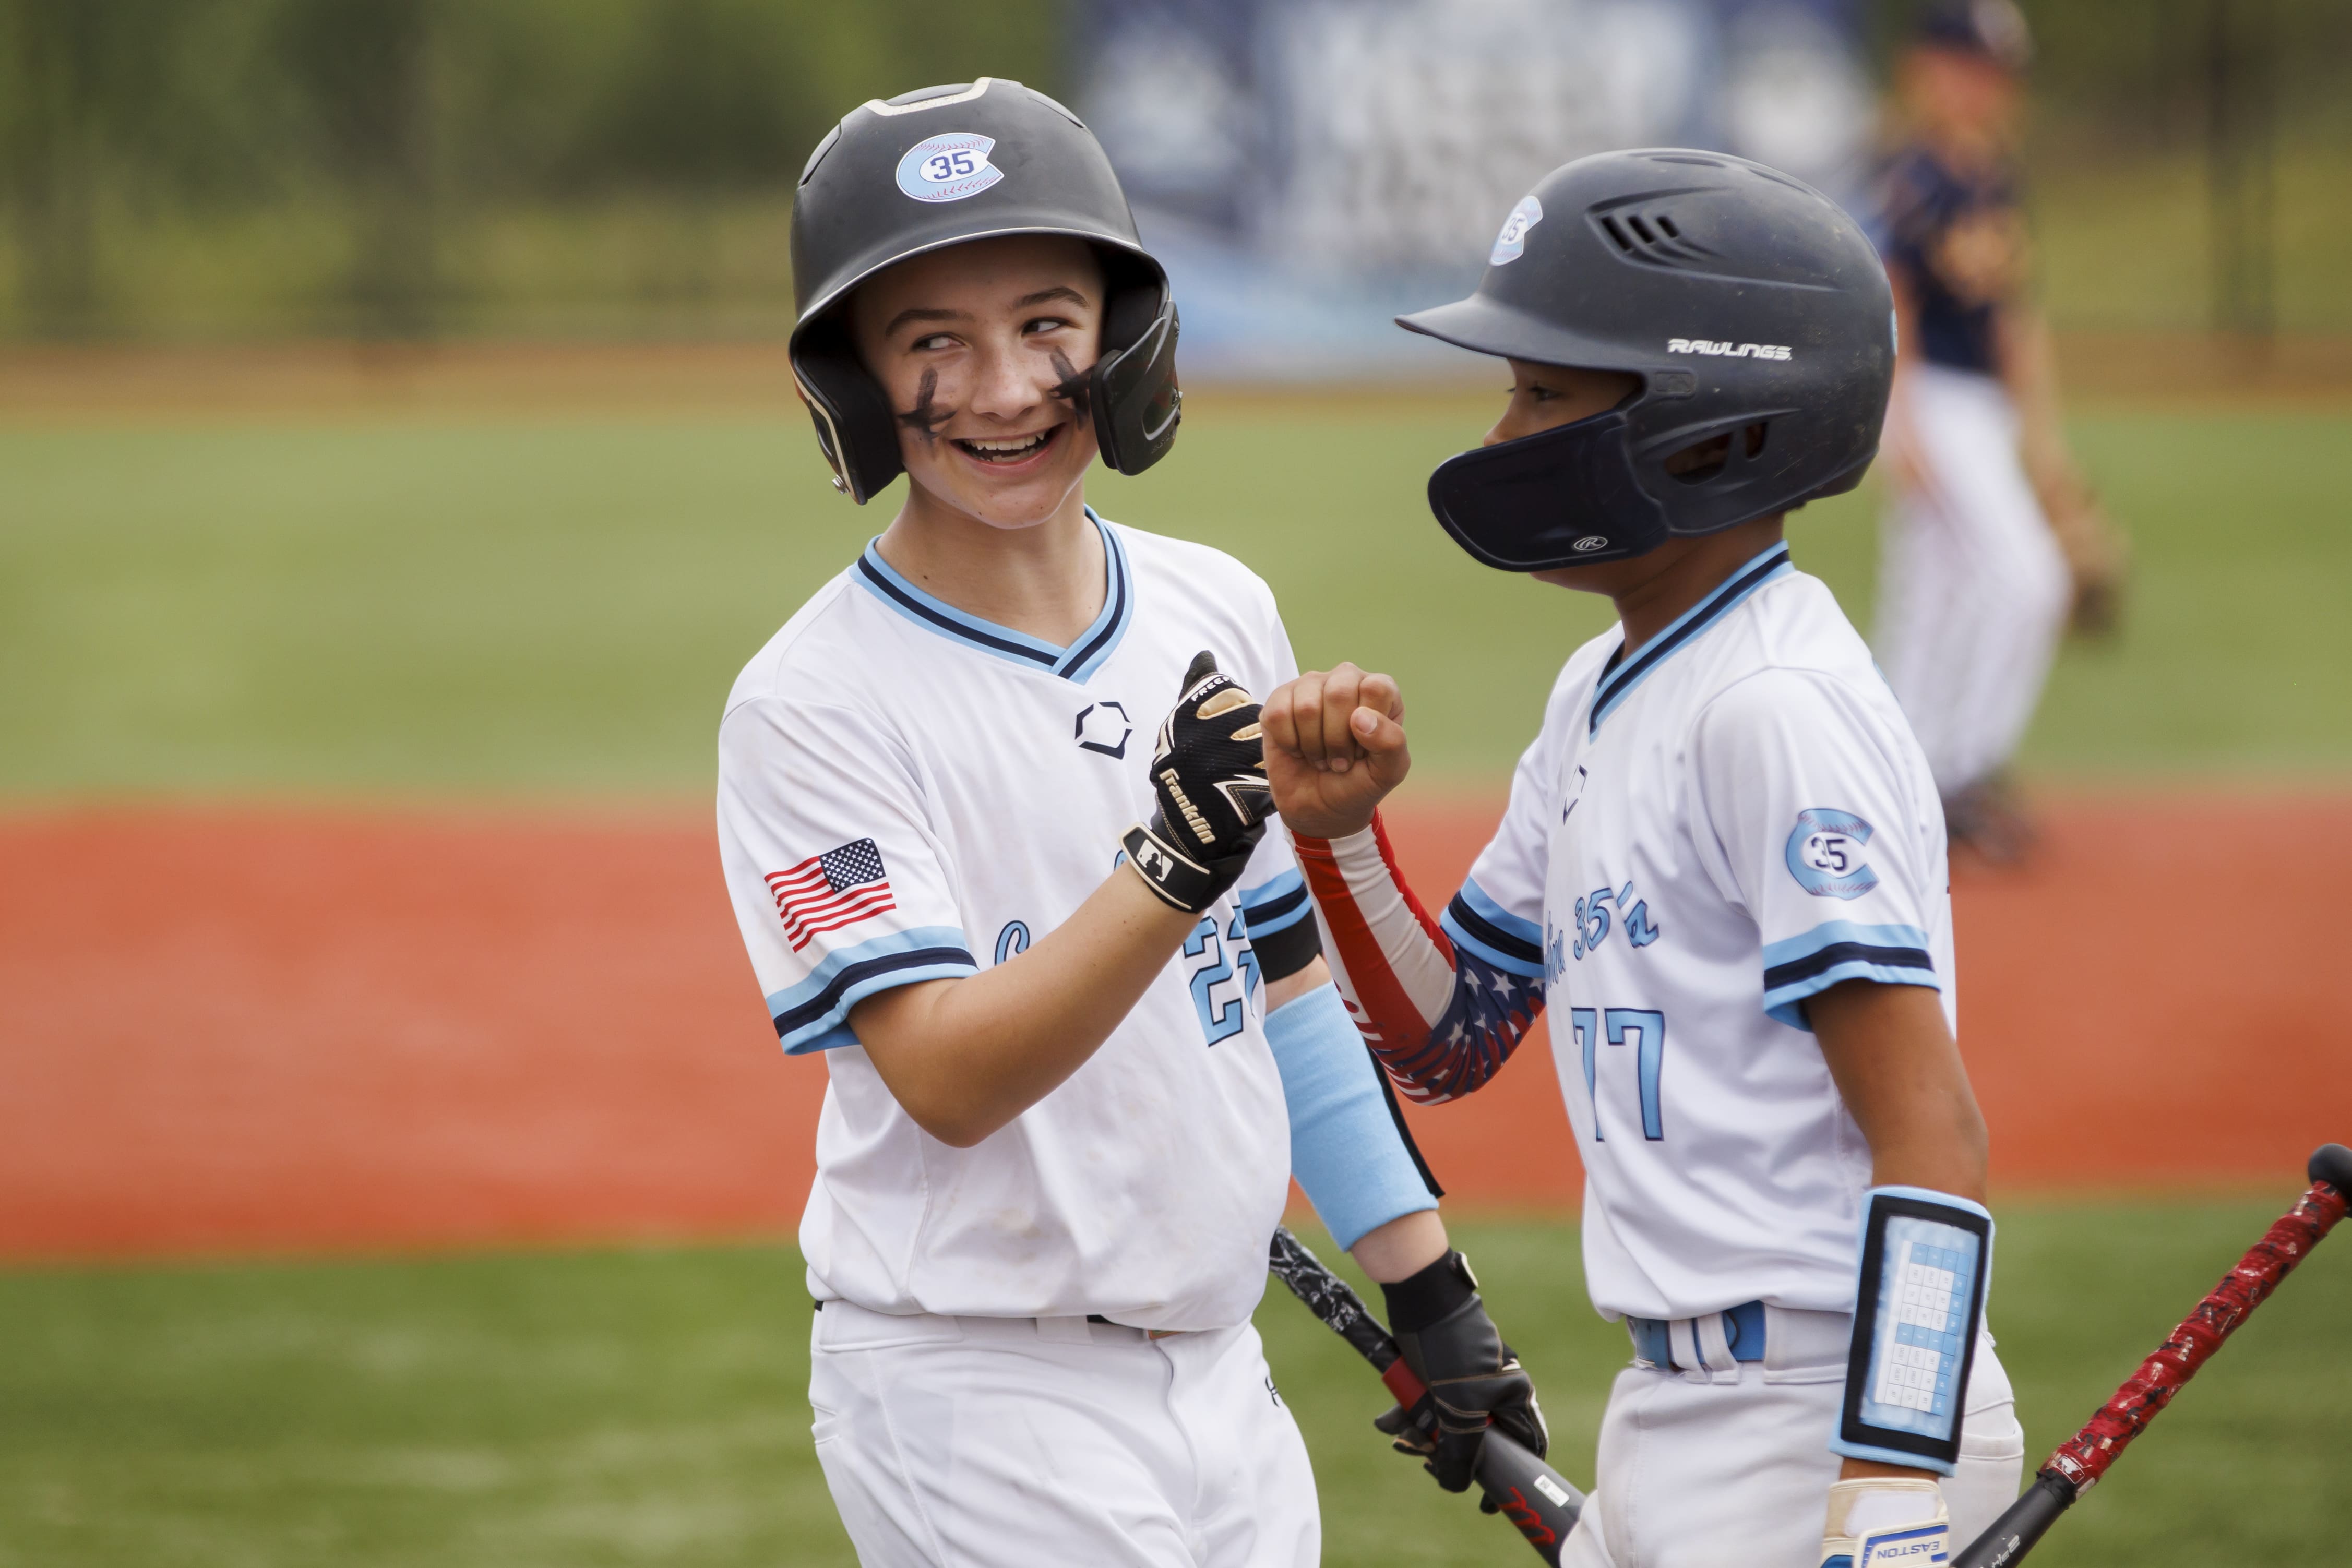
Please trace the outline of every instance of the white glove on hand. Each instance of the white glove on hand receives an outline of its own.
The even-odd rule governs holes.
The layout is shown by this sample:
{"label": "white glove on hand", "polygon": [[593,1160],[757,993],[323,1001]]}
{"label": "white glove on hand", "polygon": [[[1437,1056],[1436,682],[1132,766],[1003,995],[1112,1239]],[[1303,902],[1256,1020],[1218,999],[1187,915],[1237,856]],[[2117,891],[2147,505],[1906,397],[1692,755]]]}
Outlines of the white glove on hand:
{"label": "white glove on hand", "polygon": [[1925,1568],[1948,1562],[1951,1551],[1949,1514],[1937,1481],[1924,1479],[1867,1478],[1838,1481],[1831,1487],[1820,1568]]}

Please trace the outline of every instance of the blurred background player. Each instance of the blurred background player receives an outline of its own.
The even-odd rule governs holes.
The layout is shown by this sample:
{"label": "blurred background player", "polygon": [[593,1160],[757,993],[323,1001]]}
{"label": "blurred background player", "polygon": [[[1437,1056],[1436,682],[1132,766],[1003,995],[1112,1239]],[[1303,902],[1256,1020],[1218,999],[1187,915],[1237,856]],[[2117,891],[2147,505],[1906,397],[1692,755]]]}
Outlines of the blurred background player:
{"label": "blurred background player", "polygon": [[907,500],[864,555],[813,596],[740,674],[719,730],[719,844],[739,925],[784,1049],[824,1053],[830,1073],[801,1240],[815,1300],[810,1394],[826,1484],[865,1564],[1115,1563],[1305,1568],[1319,1557],[1319,1520],[1307,1456],[1250,1322],[1294,1172],[1340,1242],[1383,1288],[1406,1352],[1433,1391],[1428,1461],[1443,1485],[1464,1490],[1490,1416],[1540,1450],[1541,1415],[1434,1213],[1434,1191],[1329,980],[1287,840],[1271,834],[1255,699],[1296,669],[1267,587],[1225,554],[1108,523],[1084,501],[1092,461],[1139,473],[1172,445],[1179,413],[1173,302],[1097,144],[1068,110],[1015,82],[985,78],[864,104],[811,154],[793,211],[794,373],[841,490],[861,504],[904,472]]}
{"label": "blurred background player", "polygon": [[1515,775],[1505,819],[1441,919],[1429,920],[1408,889],[1375,810],[1411,767],[1397,684],[1350,666],[1303,674],[1265,699],[1266,768],[1326,928],[1333,968],[1377,1055],[1410,1098],[1450,1101],[1488,1084],[1548,1004],[1555,1063],[1587,1179],[1581,1248],[1593,1305],[1628,1328],[1635,1361],[1616,1377],[1600,1432],[1596,1485],[1562,1563],[1781,1568],[1941,1561],[2014,1498],[2023,1455],[2010,1385],[1980,1320],[1991,1260],[1985,1128],[1955,1041],[1956,981],[1946,846],[1934,784],[1893,696],[1829,589],[1790,564],[1784,515],[1856,486],[1873,457],[1894,368],[1887,282],[1868,239],[1829,198],[1765,167],[1690,150],[1595,155],[1554,171],[1512,209],[1471,298],[1401,319],[1402,326],[1511,362],[1516,386],[1483,447],[1441,465],[1427,491],[1446,532],[1485,564],[1611,599],[1620,621],[1568,660]]}
{"label": "blurred background player", "polygon": [[1902,142],[1880,177],[1877,220],[1898,318],[1898,371],[1884,438],[1889,489],[1876,632],[1877,656],[1930,760],[1952,839],[2000,863],[2028,850],[2032,833],[2005,772],[2033,714],[2063,631],[2108,632],[2117,616],[2123,549],[2065,444],[2050,329],[2031,298],[2029,253],[2016,162],[2022,78],[2032,48],[2024,19],[2010,0],[1969,0],[1929,9],[1897,67],[1895,97]]}

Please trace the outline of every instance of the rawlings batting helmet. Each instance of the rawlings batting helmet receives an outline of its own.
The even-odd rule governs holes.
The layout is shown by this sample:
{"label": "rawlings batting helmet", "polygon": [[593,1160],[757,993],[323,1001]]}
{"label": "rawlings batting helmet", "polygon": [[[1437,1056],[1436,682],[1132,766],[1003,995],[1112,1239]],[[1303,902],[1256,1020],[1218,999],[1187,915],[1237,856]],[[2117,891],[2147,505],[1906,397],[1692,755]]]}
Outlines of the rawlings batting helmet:
{"label": "rawlings batting helmet", "polygon": [[1895,359],[1891,289],[1874,247],[1852,218],[1821,193],[1771,169],[1723,154],[1644,149],[1582,158],[1549,174],[1505,221],[1478,287],[1467,299],[1397,319],[1401,326],[1481,353],[1638,376],[1642,390],[1605,413],[1450,458],[1430,478],[1429,499],[1439,522],[1475,558],[1501,570],[1528,571],[1631,558],[1678,535],[1703,535],[1854,487],[1875,453]]}
{"label": "rawlings batting helmet", "polygon": [[861,505],[902,472],[894,410],[854,349],[844,306],[857,286],[898,261],[971,240],[1011,235],[1063,235],[1087,242],[1102,262],[1106,283],[1099,359],[1084,375],[1083,394],[1105,463],[1120,473],[1139,474],[1172,446],[1181,402],[1173,363],[1178,325],[1164,268],[1141,247],[1131,211],[1105,153],[1083,122],[1059,103],[1014,81],[985,78],[868,101],[849,114],[816,146],[800,179],[792,219],[791,247],[799,318],[789,342],[792,366],[840,489]]}

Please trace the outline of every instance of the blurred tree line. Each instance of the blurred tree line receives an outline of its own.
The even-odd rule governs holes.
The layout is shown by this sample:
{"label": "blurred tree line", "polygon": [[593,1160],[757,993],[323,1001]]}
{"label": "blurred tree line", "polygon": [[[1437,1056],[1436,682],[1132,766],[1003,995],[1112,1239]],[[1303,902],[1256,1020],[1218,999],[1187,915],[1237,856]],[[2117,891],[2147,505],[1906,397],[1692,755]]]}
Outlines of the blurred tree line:
{"label": "blurred tree line", "polygon": [[169,309],[142,308],[142,294],[176,292],[157,264],[311,277],[305,327],[409,338],[444,326],[499,259],[465,253],[487,220],[504,211],[637,204],[636,225],[687,225],[751,195],[785,205],[805,154],[832,122],[863,99],[983,73],[1013,77],[1054,91],[1061,62],[1059,0],[992,0],[983,6],[922,0],[0,0],[0,172],[5,172],[16,336],[64,337],[172,328]]}
{"label": "blurred tree line", "polygon": [[[453,331],[759,329],[790,319],[784,238],[791,190],[806,151],[838,116],[864,98],[985,73],[1016,78],[1067,98],[1069,0],[0,0],[0,178],[9,244],[0,254],[0,336],[18,338],[331,332],[395,339]],[[2334,173],[2352,133],[2352,0],[2027,0],[2042,44],[2034,87],[2053,157],[2093,171],[2116,158],[2216,162],[2212,188],[2261,195],[2239,226],[2269,222],[2268,165],[2245,148],[2325,146]],[[1901,36],[1911,0],[1873,0],[1873,37],[1884,47]],[[2217,76],[2216,49],[2237,62]]]}

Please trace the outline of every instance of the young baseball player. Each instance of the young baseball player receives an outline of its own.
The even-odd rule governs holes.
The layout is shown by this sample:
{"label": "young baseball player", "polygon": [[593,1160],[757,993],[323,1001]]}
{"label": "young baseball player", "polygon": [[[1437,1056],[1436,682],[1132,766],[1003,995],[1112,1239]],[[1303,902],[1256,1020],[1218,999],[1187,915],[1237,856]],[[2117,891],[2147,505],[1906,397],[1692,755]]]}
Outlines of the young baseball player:
{"label": "young baseball player", "polygon": [[1465,1488],[1489,1419],[1541,1448],[1533,1390],[1485,1314],[1376,1070],[1331,987],[1287,841],[1264,830],[1269,801],[1253,697],[1295,672],[1265,585],[1222,553],[1109,524],[1085,506],[1082,477],[1094,458],[1138,473],[1168,450],[1176,428],[1175,310],[1099,147],[1066,109],[1015,83],[985,79],[865,104],[818,146],[801,180],[792,229],[801,312],[790,352],[839,487],[861,504],[904,471],[907,498],[885,532],[795,614],[737,680],[720,729],[718,825],[740,931],[785,1050],[825,1052],[830,1073],[801,1240],[815,1301],[811,1391],[817,1452],[846,1530],[866,1564],[1307,1565],[1318,1557],[1318,1520],[1308,1461],[1250,1323],[1292,1173],[1375,1281],[1435,1394],[1423,1448],[1444,1485]]}
{"label": "young baseball player", "polygon": [[1929,9],[1898,68],[1898,110],[1906,141],[1881,174],[1877,222],[1898,318],[1898,369],[1885,437],[1889,478],[1876,641],[1879,660],[1917,736],[1943,799],[1950,837],[1997,862],[2019,859],[2033,837],[2005,770],[2031,720],[2069,614],[2083,631],[2105,631],[2116,614],[2122,550],[2063,440],[2050,333],[2030,297],[2026,231],[2013,162],[2021,77],[2031,49],[2024,19],[2010,0],[1969,0]]}
{"label": "young baseball player", "polygon": [[1386,1070],[1412,1099],[1443,1102],[1487,1084],[1548,1003],[1558,1074],[1587,1176],[1582,1255],[1595,1307],[1628,1325],[1635,1360],[1617,1377],[1601,1432],[1597,1486],[1564,1561],[1682,1568],[1938,1562],[2015,1495],[2023,1444],[1980,1309],[1992,1259],[1984,1132],[1954,1040],[1953,950],[1938,798],[1904,716],[1827,589],[1791,566],[1781,520],[1804,501],[1853,487],[1872,458],[1894,363],[1887,282],[1867,239],[1829,199],[1770,170],[1725,156],[1668,150],[1593,156],[1551,173],[1510,214],[1472,298],[1402,319],[1408,328],[1510,361],[1515,385],[1486,446],[1441,465],[1429,486],[1439,522],[1480,561],[1612,599],[1621,622],[1569,660],[1515,777],[1505,821],[1439,919],[1431,921],[1399,874],[1375,810],[1410,768],[1397,684],[1344,664],[1274,691],[1264,711],[1271,784],[1313,893],[1339,985]]}

